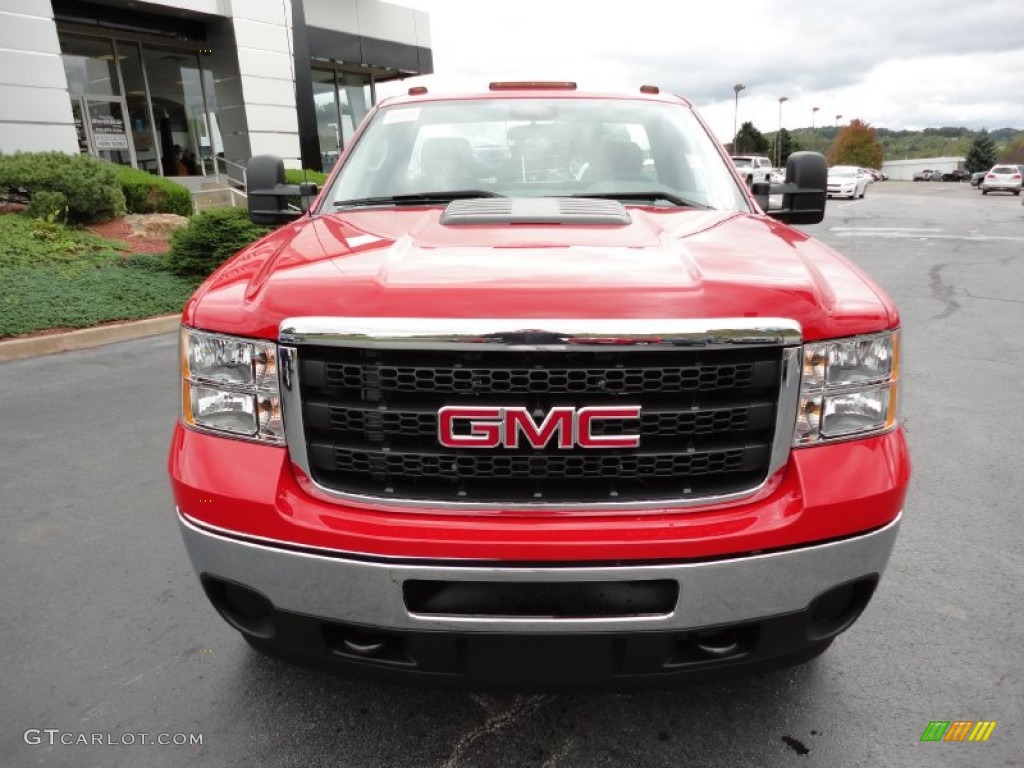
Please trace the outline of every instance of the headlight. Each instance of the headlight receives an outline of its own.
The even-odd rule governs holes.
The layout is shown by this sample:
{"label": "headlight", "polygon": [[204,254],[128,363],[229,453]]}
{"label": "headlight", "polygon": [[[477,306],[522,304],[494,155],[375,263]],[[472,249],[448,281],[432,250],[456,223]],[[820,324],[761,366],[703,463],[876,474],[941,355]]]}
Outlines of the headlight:
{"label": "headlight", "polygon": [[273,343],[202,332],[182,327],[180,353],[182,372],[182,417],[187,425],[207,431],[274,444],[284,444],[284,434],[277,378],[277,346]]}
{"label": "headlight", "polygon": [[800,400],[793,445],[799,446],[882,433],[895,427],[897,420],[899,372],[899,331],[892,331],[875,335],[805,344],[803,350],[803,364]]}

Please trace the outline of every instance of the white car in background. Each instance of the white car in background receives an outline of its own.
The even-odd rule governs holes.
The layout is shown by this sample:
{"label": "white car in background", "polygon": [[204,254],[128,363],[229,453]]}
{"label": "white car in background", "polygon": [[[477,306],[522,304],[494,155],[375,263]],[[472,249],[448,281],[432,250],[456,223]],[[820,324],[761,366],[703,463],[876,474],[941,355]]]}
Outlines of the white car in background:
{"label": "white car in background", "polygon": [[861,167],[839,165],[828,168],[827,189],[827,197],[864,198],[868,184],[868,175]]}
{"label": "white car in background", "polygon": [[983,195],[991,191],[1001,191],[1010,192],[1015,195],[1020,195],[1022,187],[1022,179],[1024,179],[1024,169],[1018,165],[995,165],[985,176],[979,184]]}

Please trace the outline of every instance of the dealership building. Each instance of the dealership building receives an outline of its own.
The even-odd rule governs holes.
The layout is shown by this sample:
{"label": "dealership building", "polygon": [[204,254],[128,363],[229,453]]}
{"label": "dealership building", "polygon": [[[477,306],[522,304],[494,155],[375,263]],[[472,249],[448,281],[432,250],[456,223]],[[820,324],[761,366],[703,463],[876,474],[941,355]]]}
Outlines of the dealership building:
{"label": "dealership building", "polygon": [[377,83],[433,72],[428,14],[377,0],[0,0],[0,152],[45,151],[81,152],[165,176],[209,176],[262,153],[282,156],[288,166],[329,170],[375,99]]}

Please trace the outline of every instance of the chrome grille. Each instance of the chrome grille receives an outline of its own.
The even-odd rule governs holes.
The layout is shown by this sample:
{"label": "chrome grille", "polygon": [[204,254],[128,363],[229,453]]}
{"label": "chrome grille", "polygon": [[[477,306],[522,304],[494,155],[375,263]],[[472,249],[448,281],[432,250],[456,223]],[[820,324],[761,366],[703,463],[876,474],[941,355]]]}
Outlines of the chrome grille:
{"label": "chrome grille", "polygon": [[[382,331],[380,341],[365,332],[375,320],[360,318],[360,334],[304,335],[282,331],[282,382],[289,447],[295,461],[327,496],[353,500],[380,500],[415,506],[589,507],[683,505],[710,498],[736,498],[759,487],[788,455],[798,382],[798,328],[764,332],[742,344],[708,331],[696,340],[646,334],[636,343],[593,333],[576,336],[533,330],[445,339],[432,332],[427,340]],[[542,448],[445,448],[438,441],[438,410],[447,406],[526,408],[537,422],[552,408],[626,405],[640,405],[640,418],[596,422],[595,435],[640,434],[638,448],[557,448],[554,440]],[[744,321],[728,321],[732,330]],[[571,343],[548,343],[554,337]]]}

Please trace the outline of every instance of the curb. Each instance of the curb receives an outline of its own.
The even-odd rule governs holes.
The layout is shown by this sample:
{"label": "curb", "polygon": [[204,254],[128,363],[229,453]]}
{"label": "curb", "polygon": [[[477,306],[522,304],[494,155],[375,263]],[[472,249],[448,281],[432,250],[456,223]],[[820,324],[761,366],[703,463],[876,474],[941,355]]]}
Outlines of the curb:
{"label": "curb", "polygon": [[59,333],[0,341],[0,362],[4,362],[90,348],[118,342],[151,336],[176,331],[180,324],[181,314],[174,314],[134,321],[130,321]]}

